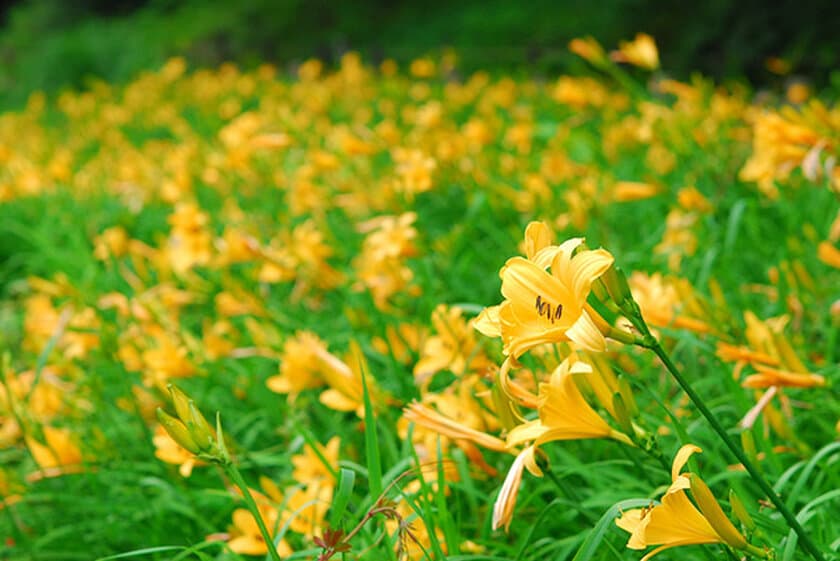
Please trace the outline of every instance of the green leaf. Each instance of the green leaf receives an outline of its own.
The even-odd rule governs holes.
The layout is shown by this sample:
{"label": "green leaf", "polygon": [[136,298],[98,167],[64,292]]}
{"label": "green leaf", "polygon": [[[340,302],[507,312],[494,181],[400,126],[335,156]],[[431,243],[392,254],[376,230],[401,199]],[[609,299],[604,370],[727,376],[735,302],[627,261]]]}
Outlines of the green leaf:
{"label": "green leaf", "polygon": [[616,503],[605,512],[585,539],[581,546],[571,561],[587,561],[593,558],[606,534],[613,526],[613,521],[620,515],[623,510],[643,507],[647,506],[651,503],[651,499],[647,498],[643,499],[629,499]]}
{"label": "green leaf", "polygon": [[331,509],[329,520],[329,524],[331,528],[337,528],[351,498],[355,482],[355,472],[345,468],[341,468],[340,472],[338,485]]}

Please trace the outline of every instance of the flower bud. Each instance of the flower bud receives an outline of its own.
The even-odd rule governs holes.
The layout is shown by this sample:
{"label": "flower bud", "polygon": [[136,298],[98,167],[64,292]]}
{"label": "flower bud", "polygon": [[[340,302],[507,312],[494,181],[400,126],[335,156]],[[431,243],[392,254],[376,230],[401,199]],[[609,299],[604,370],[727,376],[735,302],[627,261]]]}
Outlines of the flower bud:
{"label": "flower bud", "polygon": [[212,429],[193,401],[191,399],[188,403],[189,413],[189,418],[186,423],[186,427],[189,433],[202,452],[212,452],[215,448],[215,444],[216,438]]}
{"label": "flower bud", "polygon": [[190,417],[189,406],[190,398],[181,390],[172,384],[168,384],[168,387],[177,416],[183,423],[187,423]]}
{"label": "flower bud", "polygon": [[691,493],[703,515],[715,531],[725,543],[736,549],[745,549],[748,545],[745,538],[725,515],[722,509],[710,490],[703,480],[695,474],[689,474]]}
{"label": "flower bud", "polygon": [[628,378],[623,375],[619,375],[618,380],[618,390],[631,418],[639,416],[639,410]]}
{"label": "flower bud", "polygon": [[751,531],[755,531],[756,524],[746,509],[742,501],[732,489],[730,489],[729,496],[729,500],[732,512],[733,515],[747,528]]}
{"label": "flower bud", "polygon": [[633,297],[626,277],[621,268],[613,264],[602,277],[603,281],[612,300],[623,310],[628,313],[625,309],[627,303],[633,301]]}
{"label": "flower bud", "polygon": [[620,393],[615,393],[613,396],[613,407],[615,418],[623,432],[630,435],[634,434],[634,429],[630,413]]}
{"label": "flower bud", "polygon": [[193,454],[199,454],[200,448],[193,439],[186,427],[182,422],[164,412],[162,409],[158,408],[156,412],[158,420],[169,435],[175,442]]}

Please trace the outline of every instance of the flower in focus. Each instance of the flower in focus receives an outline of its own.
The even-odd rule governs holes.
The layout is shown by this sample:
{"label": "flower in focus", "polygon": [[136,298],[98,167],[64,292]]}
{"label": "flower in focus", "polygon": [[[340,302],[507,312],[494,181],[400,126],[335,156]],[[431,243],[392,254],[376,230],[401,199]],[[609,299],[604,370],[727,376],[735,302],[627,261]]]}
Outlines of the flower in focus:
{"label": "flower in focus", "polygon": [[587,402],[577,385],[575,377],[592,374],[594,368],[585,362],[568,357],[552,373],[549,381],[539,384],[538,412],[540,418],[515,426],[507,436],[508,447],[515,447],[529,441],[538,446],[550,441],[598,438],[612,438],[626,444],[633,445],[627,435],[612,428]]}
{"label": "flower in focus", "polygon": [[605,333],[609,333],[609,326],[587,302],[592,283],[607,271],[614,261],[613,256],[603,249],[574,251],[584,242],[582,238],[571,239],[558,246],[547,245],[547,232],[532,223],[526,231],[526,240],[533,253],[525,258],[517,257],[509,259],[500,272],[502,283],[501,291],[506,300],[496,308],[485,310],[476,322],[476,328],[487,336],[501,335],[505,353],[515,359],[539,344],[572,341],[587,350],[602,351],[606,349]]}

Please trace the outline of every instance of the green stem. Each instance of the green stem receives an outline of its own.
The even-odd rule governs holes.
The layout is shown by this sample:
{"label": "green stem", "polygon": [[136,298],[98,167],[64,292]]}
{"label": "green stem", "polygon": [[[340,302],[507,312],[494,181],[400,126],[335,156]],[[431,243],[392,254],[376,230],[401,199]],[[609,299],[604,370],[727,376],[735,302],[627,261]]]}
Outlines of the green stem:
{"label": "green stem", "polygon": [[697,408],[756,483],[779,511],[792,529],[796,532],[803,547],[816,561],[824,561],[824,558],[794,515],[763,477],[761,473],[729,435],[724,428],[683,376],[662,347],[658,340],[651,338],[645,346],[651,349],[660,359]]}
{"label": "green stem", "polygon": [[267,528],[256,503],[246,483],[238,470],[231,461],[223,466],[228,475],[242,492],[246,505],[256,522],[267,546],[268,551],[273,561],[282,561],[274,544],[272,537]]}

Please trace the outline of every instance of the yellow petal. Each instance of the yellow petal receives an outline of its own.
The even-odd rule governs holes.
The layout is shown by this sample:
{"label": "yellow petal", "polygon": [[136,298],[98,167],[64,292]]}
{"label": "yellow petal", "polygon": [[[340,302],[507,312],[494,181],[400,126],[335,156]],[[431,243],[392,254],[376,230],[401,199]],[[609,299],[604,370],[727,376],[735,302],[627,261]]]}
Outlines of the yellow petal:
{"label": "yellow petal", "polygon": [[644,530],[651,519],[645,515],[648,509],[633,509],[622,513],[622,516],[615,521],[616,525],[620,528],[630,533],[631,536],[626,546],[629,548],[638,550],[646,548],[647,544],[644,540]]}
{"label": "yellow petal", "polygon": [[494,338],[501,337],[501,330],[499,316],[499,310],[500,306],[493,306],[484,309],[476,319],[473,325],[479,332],[488,337]]}
{"label": "yellow petal", "polygon": [[566,337],[577,344],[582,348],[589,351],[602,352],[606,351],[606,340],[603,334],[587,312],[583,310],[575,323],[565,332]]}
{"label": "yellow petal", "polygon": [[227,544],[234,553],[248,555],[265,555],[268,551],[266,544],[259,536],[244,535],[233,538]]}
{"label": "yellow petal", "polygon": [[601,249],[591,251],[583,251],[573,257],[571,261],[571,278],[569,283],[576,298],[585,299],[591,288],[592,282],[606,272],[614,262],[613,256],[608,251]]}
{"label": "yellow petal", "polygon": [[668,544],[690,544],[719,543],[721,539],[705,518],[690,501],[684,490],[664,495],[661,504],[653,508],[648,515],[651,519],[645,530],[645,540],[648,545]]}
{"label": "yellow petal", "polygon": [[552,233],[548,226],[543,222],[533,221],[526,226],[525,235],[525,252],[528,259],[532,260],[539,251],[551,245],[552,239]]}
{"label": "yellow petal", "polygon": [[702,453],[702,449],[696,445],[690,444],[686,444],[681,447],[677,453],[673,461],[671,474],[672,478],[672,481],[676,481],[683,467],[693,453]]}
{"label": "yellow petal", "polygon": [[339,391],[331,388],[322,392],[319,397],[319,401],[324,405],[334,410],[344,412],[355,411],[360,403],[359,401],[349,398]]}

